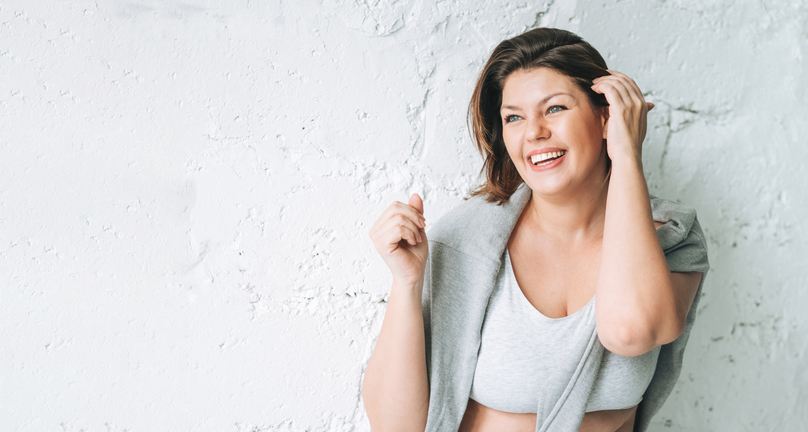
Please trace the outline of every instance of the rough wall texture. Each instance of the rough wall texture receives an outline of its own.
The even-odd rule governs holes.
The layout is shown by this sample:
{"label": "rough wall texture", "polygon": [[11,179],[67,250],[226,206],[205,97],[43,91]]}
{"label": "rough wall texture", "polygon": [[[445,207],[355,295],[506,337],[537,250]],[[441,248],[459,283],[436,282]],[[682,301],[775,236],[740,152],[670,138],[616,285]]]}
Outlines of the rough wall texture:
{"label": "rough wall texture", "polygon": [[651,114],[644,162],[652,192],[696,207],[709,241],[712,266],[680,382],[653,425],[655,431],[800,431],[808,421],[807,251],[806,158],[808,10],[802,1],[512,1],[336,0],[268,1],[160,0],[34,2],[20,0],[0,2],[0,431],[369,431],[360,396],[361,377],[383,317],[391,277],[368,239],[368,229],[384,207],[417,191],[424,195],[427,219],[436,220],[476,184],[480,163],[465,130],[465,111],[474,80],[488,53],[499,40],[542,24],[576,31],[602,51],[611,67],[633,76],[657,107]]}

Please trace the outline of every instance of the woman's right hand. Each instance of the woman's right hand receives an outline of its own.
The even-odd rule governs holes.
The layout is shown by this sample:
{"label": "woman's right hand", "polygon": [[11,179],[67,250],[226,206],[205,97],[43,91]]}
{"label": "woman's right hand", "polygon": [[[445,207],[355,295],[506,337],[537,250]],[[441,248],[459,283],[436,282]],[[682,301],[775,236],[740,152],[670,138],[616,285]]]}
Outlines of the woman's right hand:
{"label": "woman's right hand", "polygon": [[415,284],[423,279],[426,261],[428,256],[428,244],[425,232],[425,219],[423,215],[423,203],[421,197],[417,194],[412,194],[407,204],[396,201],[387,208],[371,228],[369,234],[377,251],[381,256],[392,273],[395,282],[401,284]]}

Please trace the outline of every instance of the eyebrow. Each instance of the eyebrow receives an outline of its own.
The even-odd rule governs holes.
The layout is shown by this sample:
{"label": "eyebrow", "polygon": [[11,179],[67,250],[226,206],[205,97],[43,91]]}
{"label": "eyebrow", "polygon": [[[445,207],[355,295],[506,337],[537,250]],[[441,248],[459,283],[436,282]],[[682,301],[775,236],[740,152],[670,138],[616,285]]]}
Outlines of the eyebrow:
{"label": "eyebrow", "polygon": [[[549,95],[540,100],[538,104],[540,106],[544,104],[551,99],[556,96],[561,95],[567,95],[572,97],[572,95],[568,93],[564,92],[557,92]],[[505,109],[518,110],[519,108],[515,106],[509,105],[503,105],[502,107],[501,105],[501,110]]]}

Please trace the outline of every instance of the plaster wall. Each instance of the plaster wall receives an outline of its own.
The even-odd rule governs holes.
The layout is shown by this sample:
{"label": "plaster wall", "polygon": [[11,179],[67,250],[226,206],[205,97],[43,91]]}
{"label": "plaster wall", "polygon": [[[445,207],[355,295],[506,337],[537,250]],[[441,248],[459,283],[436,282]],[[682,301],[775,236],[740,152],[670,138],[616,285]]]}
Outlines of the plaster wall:
{"label": "plaster wall", "polygon": [[464,115],[475,79],[488,54],[499,41],[538,25],[575,30],[602,52],[612,68],[633,76],[656,108],[650,115],[643,160],[651,192],[695,207],[709,242],[711,267],[678,386],[652,424],[654,431],[800,431],[808,421],[808,315],[808,287],[806,173],[808,8],[802,1],[481,1],[214,0],[44,1],[0,1],[0,393],[0,431],[370,431],[360,397],[361,378],[383,318],[391,278],[368,238],[369,228],[384,208],[416,191],[425,198],[426,218],[434,222],[477,184],[481,161],[468,138]]}

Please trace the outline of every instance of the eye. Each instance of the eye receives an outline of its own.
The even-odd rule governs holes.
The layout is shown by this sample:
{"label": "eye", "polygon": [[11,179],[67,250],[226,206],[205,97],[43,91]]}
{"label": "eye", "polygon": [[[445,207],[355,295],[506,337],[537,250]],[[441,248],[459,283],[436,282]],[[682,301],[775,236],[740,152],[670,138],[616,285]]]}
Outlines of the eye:
{"label": "eye", "polygon": [[520,117],[517,115],[508,115],[504,117],[505,123],[510,123],[510,122],[518,120]]}
{"label": "eye", "polygon": [[564,106],[558,105],[554,105],[556,106],[552,106],[548,109],[548,113],[554,113],[568,109]]}

